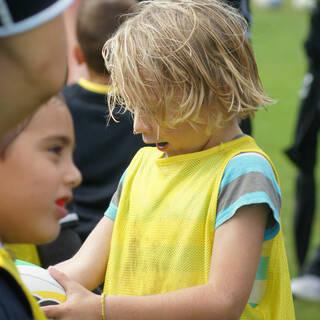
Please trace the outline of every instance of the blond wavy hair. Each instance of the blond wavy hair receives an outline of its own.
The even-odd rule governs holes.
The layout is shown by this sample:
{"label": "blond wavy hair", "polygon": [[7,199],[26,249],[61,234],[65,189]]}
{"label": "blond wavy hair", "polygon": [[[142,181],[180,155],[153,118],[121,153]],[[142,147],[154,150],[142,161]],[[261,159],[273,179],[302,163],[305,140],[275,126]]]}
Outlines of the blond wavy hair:
{"label": "blond wavy hair", "polygon": [[106,67],[111,75],[111,83],[114,89],[113,94],[109,96],[109,106],[111,115],[117,103],[134,113],[138,112],[151,117],[160,123],[174,128],[175,124],[187,121],[192,124],[205,123],[210,131],[215,126],[221,126],[235,117],[244,118],[251,116],[258,109],[275,102],[264,92],[251,46],[246,36],[247,23],[237,10],[218,0],[155,0],[139,2],[137,10],[123,23],[113,37],[106,42],[103,49],[103,55]]}

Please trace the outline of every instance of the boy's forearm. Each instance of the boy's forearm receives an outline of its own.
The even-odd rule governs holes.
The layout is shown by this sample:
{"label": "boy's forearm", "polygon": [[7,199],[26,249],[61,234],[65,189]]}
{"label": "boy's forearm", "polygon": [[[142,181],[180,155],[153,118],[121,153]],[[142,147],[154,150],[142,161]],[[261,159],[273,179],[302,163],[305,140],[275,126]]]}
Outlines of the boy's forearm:
{"label": "boy's forearm", "polygon": [[148,296],[106,296],[105,301],[105,309],[106,319],[111,320],[172,320],[186,320],[190,319],[205,320],[220,320],[239,319],[244,307],[232,297],[223,296],[222,291],[216,289],[213,285],[208,284],[206,285],[191,287],[168,293]]}
{"label": "boy's forearm", "polygon": [[103,217],[95,228],[91,233],[75,256],[70,259],[56,265],[55,267],[64,273],[70,278],[90,290],[94,289],[103,282],[108,258],[113,225],[113,221],[106,217]]}
{"label": "boy's forearm", "polygon": [[97,271],[92,271],[93,269],[92,261],[90,256],[85,257],[82,253],[81,255],[75,256],[54,266],[55,268],[64,273],[67,277],[80,284],[84,287],[89,290],[93,290],[94,289],[103,282],[103,276],[105,271],[104,268],[101,272]]}
{"label": "boy's forearm", "polygon": [[86,288],[88,287],[88,284],[82,281],[87,279],[87,277],[83,277],[82,268],[80,264],[75,261],[71,258],[56,265],[54,267],[65,274],[71,279],[79,283]]}

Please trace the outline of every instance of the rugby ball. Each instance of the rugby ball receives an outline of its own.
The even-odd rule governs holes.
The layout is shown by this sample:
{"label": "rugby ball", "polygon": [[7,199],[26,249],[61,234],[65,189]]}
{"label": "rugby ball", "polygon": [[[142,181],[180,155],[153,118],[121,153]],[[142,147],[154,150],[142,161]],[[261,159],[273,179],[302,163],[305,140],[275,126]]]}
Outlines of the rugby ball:
{"label": "rugby ball", "polygon": [[52,278],[47,270],[36,265],[17,259],[15,263],[20,275],[23,282],[28,289],[36,299],[41,307],[44,306],[60,304],[66,300],[66,296],[65,291],[61,285],[54,279]]}

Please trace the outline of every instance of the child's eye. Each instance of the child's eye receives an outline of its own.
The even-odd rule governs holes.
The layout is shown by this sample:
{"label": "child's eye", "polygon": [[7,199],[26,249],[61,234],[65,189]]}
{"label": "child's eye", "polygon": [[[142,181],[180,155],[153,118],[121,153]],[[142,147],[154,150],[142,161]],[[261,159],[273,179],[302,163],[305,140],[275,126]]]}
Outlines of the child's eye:
{"label": "child's eye", "polygon": [[49,152],[51,152],[55,154],[59,155],[62,153],[63,147],[61,146],[56,145],[58,146],[53,146],[49,148]]}

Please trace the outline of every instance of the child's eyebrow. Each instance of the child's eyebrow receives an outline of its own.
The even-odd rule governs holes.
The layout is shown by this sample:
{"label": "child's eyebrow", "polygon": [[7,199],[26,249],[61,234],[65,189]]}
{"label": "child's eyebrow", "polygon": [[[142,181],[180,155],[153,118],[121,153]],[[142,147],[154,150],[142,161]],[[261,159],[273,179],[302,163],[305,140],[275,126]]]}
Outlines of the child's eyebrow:
{"label": "child's eyebrow", "polygon": [[60,135],[53,135],[45,138],[45,141],[49,141],[47,142],[54,141],[58,141],[64,145],[67,146],[71,145],[74,149],[75,145],[75,144],[74,140],[71,140],[68,136]]}

